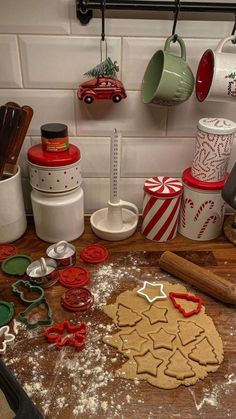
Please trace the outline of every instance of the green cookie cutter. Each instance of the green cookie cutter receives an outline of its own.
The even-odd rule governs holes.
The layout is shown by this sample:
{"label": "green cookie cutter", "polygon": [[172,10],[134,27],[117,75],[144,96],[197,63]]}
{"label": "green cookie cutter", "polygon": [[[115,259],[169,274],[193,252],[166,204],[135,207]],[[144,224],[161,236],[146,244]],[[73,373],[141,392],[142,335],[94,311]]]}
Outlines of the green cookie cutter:
{"label": "green cookie cutter", "polygon": [[[16,294],[18,294],[22,301],[27,304],[35,303],[41,301],[44,296],[44,291],[41,287],[33,285],[28,281],[26,280],[20,280],[12,284],[12,291]],[[20,288],[22,287],[26,288],[30,291],[28,292],[36,293],[40,296],[39,297],[31,300],[24,297],[25,290],[21,291]]]}
{"label": "green cookie cutter", "polygon": [[[17,320],[26,325],[28,329],[35,329],[41,326],[48,326],[52,324],[52,312],[50,307],[46,299],[42,298],[40,301],[34,302],[28,306],[25,310],[19,313],[17,317]],[[30,323],[28,320],[28,315],[32,310],[41,305],[45,305],[47,309],[47,319],[45,320],[39,320],[34,323]]]}
{"label": "green cookie cutter", "polygon": [[5,301],[0,301],[0,327],[3,326],[4,326],[9,323],[13,316],[14,312],[14,305],[13,303],[9,303]]}
{"label": "green cookie cutter", "polygon": [[32,259],[30,256],[24,255],[18,255],[7,258],[2,264],[1,267],[4,273],[11,275],[18,275],[23,276],[26,272],[27,267],[32,263]]}

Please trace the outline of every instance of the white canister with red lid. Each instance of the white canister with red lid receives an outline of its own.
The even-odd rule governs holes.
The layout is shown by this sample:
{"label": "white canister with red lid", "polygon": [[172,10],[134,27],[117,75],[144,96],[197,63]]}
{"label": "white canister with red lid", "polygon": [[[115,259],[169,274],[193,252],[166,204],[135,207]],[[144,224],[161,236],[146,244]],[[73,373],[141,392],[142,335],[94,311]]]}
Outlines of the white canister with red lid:
{"label": "white canister with red lid", "polygon": [[198,121],[197,139],[196,137],[195,149],[191,171],[191,175],[198,180],[205,182],[218,182],[224,180],[227,173],[227,168],[230,156],[236,129],[236,123],[224,118],[203,118]]}
{"label": "white canister with red lid", "polygon": [[196,179],[191,176],[191,169],[189,168],[184,171],[182,176],[184,187],[183,197],[181,206],[178,232],[184,236],[193,240],[204,241],[215,239],[217,237],[221,234],[222,227],[224,219],[225,204],[221,194],[221,192],[224,186],[226,179],[220,182],[203,182]]}
{"label": "white canister with red lid", "polygon": [[165,176],[155,176],[146,180],[144,186],[144,198],[143,202],[142,225],[141,232],[146,238],[154,241],[163,242],[173,239],[176,236],[178,224],[178,219],[181,201],[181,197],[183,188],[182,184],[180,180]]}
{"label": "white canister with red lid", "polygon": [[30,182],[33,189],[31,193],[31,197],[35,226],[37,236],[47,242],[54,243],[62,240],[71,241],[80,237],[84,230],[84,195],[81,187],[80,158],[81,160],[80,151],[75,145],[69,145],[68,150],[61,152],[54,152],[44,151],[41,144],[29,148],[28,154],[28,160],[30,176]]}

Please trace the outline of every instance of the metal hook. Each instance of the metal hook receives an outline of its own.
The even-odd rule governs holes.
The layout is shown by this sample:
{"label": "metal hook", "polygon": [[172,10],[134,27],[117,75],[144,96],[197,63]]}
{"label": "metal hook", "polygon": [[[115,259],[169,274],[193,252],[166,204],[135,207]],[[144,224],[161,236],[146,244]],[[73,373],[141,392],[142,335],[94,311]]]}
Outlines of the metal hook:
{"label": "metal hook", "polygon": [[[231,35],[235,35],[236,30],[236,12],[235,10],[234,17],[235,15],[235,20],[233,29]],[[233,44],[236,44],[236,35],[235,38],[235,39],[231,41]]]}
{"label": "metal hook", "polygon": [[105,41],[105,14],[106,0],[101,0],[101,4],[102,20],[102,25],[101,40],[104,41]]}
{"label": "metal hook", "polygon": [[174,20],[172,31],[172,36],[174,36],[173,41],[173,42],[177,42],[176,41],[178,37],[178,35],[174,32],[176,31],[176,27],[178,19],[178,15],[180,10],[180,0],[175,0],[175,5]]}

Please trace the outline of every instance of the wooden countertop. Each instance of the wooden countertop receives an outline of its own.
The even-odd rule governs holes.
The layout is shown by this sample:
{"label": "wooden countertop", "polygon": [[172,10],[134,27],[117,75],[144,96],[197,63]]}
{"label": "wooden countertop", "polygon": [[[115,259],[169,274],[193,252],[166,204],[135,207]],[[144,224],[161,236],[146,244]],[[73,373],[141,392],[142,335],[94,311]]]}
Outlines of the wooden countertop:
{"label": "wooden countertop", "polygon": [[[115,378],[113,372],[124,362],[124,358],[114,349],[102,343],[102,338],[112,330],[111,321],[101,310],[104,304],[114,302],[116,295],[127,289],[132,288],[142,280],[161,276],[173,281],[182,282],[170,278],[158,268],[158,260],[163,251],[170,250],[231,280],[236,284],[236,249],[223,235],[216,240],[207,242],[194,242],[179,235],[169,243],[157,243],[146,240],[140,235],[140,228],[130,239],[119,242],[106,242],[98,239],[91,231],[88,218],[86,221],[86,229],[81,238],[72,243],[77,247],[77,264],[79,260],[79,253],[86,244],[100,243],[109,249],[110,255],[109,260],[96,266],[80,263],[89,270],[93,283],[91,289],[95,297],[95,307],[82,315],[73,314],[64,310],[60,304],[60,299],[65,289],[57,284],[45,291],[45,295],[52,309],[54,324],[66,319],[71,319],[74,324],[82,320],[90,323],[90,330],[86,347],[79,352],[68,346],[60,350],[46,341],[43,333],[44,327],[30,332],[18,322],[10,322],[11,331],[17,332],[14,345],[8,348],[3,359],[16,376],[23,387],[47,419],[65,419],[98,417],[103,418],[171,418],[236,418],[236,341],[235,337],[236,323],[235,307],[228,306],[198,291],[197,294],[203,297],[206,313],[211,316],[222,338],[225,352],[223,363],[215,373],[211,373],[203,380],[190,387],[181,386],[173,390],[163,390],[154,387],[145,382],[136,383],[123,379]],[[45,255],[45,250],[49,245],[36,237],[32,221],[29,220],[27,231],[23,237],[16,242],[20,253],[29,255],[35,260]],[[24,309],[24,305],[11,290],[11,284],[17,280],[0,272],[0,299],[15,302],[15,315]],[[194,291],[191,287],[187,286],[190,291]]]}

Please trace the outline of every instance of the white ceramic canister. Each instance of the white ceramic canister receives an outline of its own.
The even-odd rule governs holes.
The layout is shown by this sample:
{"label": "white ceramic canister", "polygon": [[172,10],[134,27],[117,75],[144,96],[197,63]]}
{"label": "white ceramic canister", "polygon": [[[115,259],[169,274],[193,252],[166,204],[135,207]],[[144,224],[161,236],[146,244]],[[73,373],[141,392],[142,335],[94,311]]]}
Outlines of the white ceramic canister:
{"label": "white ceramic canister", "polygon": [[200,181],[209,182],[218,182],[224,180],[227,172],[227,168],[230,156],[236,129],[236,123],[224,118],[203,118],[198,121],[197,139],[196,137],[195,149],[191,171],[191,175]]}
{"label": "white ceramic canister", "polygon": [[23,235],[26,229],[27,225],[23,196],[21,181],[21,176],[20,167],[18,167],[17,173],[13,176],[4,179],[0,181],[0,243],[7,243],[12,242],[16,240]]}
{"label": "white ceramic canister", "polygon": [[184,187],[183,197],[181,206],[178,232],[184,236],[193,240],[204,241],[215,239],[217,237],[221,234],[222,227],[224,219],[225,204],[221,194],[221,192],[224,186],[226,179],[220,182],[205,182],[199,181],[191,176],[190,167],[184,171],[182,176]]}
{"label": "white ceramic canister", "polygon": [[179,211],[181,202],[181,197],[183,189],[182,183],[180,180],[165,176],[155,176],[146,180],[144,186],[144,194],[142,218],[142,225],[141,232],[147,239],[160,242],[168,241],[175,238],[177,232]]}
{"label": "white ceramic canister", "polygon": [[56,153],[52,152],[44,151],[41,144],[28,149],[28,158],[30,173],[30,181],[33,188],[31,197],[36,233],[38,237],[47,242],[54,243],[62,240],[71,241],[80,237],[84,230],[84,195],[81,187],[80,160],[80,151],[76,146],[70,145],[68,150]]}
{"label": "white ceramic canister", "polygon": [[51,194],[38,191],[34,188],[31,193],[31,197],[36,233],[39,238],[47,242],[52,243],[63,240],[72,241],[81,236],[84,230],[84,196],[82,188],[80,187],[68,192]]}

